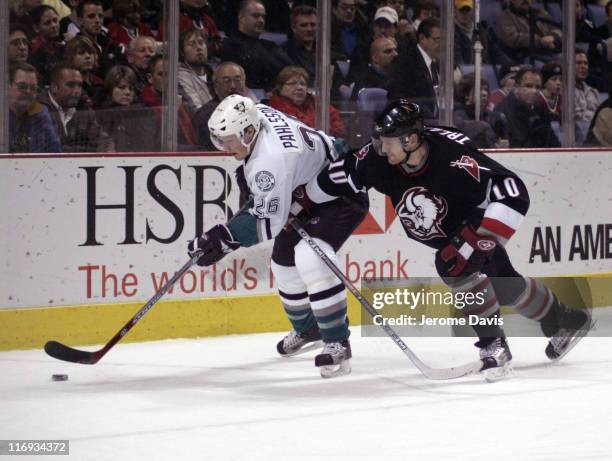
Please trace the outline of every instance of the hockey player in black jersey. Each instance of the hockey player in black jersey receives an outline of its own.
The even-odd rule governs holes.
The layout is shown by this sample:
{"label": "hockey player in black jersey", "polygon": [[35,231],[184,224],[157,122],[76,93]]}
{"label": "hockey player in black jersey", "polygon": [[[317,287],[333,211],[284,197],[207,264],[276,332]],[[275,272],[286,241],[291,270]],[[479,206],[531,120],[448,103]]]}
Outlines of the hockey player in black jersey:
{"label": "hockey player in black jersey", "polygon": [[[424,126],[419,106],[404,99],[389,104],[375,122],[372,142],[334,162],[307,186],[307,193],[313,202],[323,202],[339,196],[373,188],[390,197],[407,236],[437,250],[435,260],[437,272],[453,291],[486,293],[485,303],[464,309],[464,315],[473,314],[485,319],[499,319],[501,305],[512,307],[519,313],[540,323],[543,333],[550,339],[544,353],[552,360],[559,360],[592,326],[590,311],[569,309],[545,286],[533,278],[521,276],[513,267],[504,248],[521,223],[529,207],[529,197],[525,186],[518,176],[479,151],[465,135],[453,128]],[[473,326],[479,338],[477,344],[483,364],[481,370],[488,379],[497,379],[509,372],[512,357],[503,329],[493,320],[486,326]]]}

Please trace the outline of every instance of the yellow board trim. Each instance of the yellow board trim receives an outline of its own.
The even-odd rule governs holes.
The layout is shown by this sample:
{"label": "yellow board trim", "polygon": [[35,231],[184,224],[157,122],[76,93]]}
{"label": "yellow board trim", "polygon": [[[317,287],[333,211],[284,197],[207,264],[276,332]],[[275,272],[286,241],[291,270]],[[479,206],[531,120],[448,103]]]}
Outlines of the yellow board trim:
{"label": "yellow board trim", "polygon": [[[180,338],[185,338],[279,331],[286,332],[291,328],[278,296],[270,295],[208,298],[189,300],[168,300],[158,302],[148,314],[123,338],[121,342],[133,342]],[[0,309],[0,350],[42,348],[47,341],[53,339],[72,346],[106,343],[145,303],[123,303],[118,304],[81,305],[54,307],[15,309]],[[360,320],[359,304],[355,299],[349,299],[349,317],[354,325]]]}
{"label": "yellow board trim", "polygon": [[[181,338],[189,338],[278,331],[285,332],[291,328],[277,294],[267,295],[206,298],[189,300],[162,300],[123,338],[121,342],[134,342]],[[84,305],[15,309],[0,309],[0,350],[42,348],[47,341],[53,339],[72,346],[104,344],[143,306],[143,303]],[[588,278],[592,306],[612,306],[612,291],[610,285],[610,273],[578,276]],[[348,315],[353,326],[361,323],[361,306],[349,293],[348,306]],[[560,289],[557,293],[563,299],[564,290]]]}

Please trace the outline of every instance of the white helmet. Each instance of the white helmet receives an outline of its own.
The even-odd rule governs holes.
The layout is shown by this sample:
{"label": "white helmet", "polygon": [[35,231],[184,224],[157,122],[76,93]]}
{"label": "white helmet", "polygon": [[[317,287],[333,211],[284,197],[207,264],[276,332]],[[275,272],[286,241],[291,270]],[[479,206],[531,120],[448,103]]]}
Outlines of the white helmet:
{"label": "white helmet", "polygon": [[[208,122],[208,126],[210,133],[210,139],[217,149],[223,150],[223,144],[219,138],[227,136],[236,135],[242,144],[247,147],[255,140],[260,128],[260,123],[259,113],[254,102],[249,98],[234,94],[228,96],[220,103],[212,114]],[[244,141],[244,132],[249,126],[253,126],[255,133],[251,141],[247,145]]]}

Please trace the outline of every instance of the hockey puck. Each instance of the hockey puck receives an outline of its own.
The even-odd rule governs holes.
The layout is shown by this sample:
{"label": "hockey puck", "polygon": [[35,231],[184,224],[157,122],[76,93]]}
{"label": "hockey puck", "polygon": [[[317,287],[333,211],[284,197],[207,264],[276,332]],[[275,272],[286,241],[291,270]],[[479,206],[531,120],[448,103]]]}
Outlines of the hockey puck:
{"label": "hockey puck", "polygon": [[68,379],[68,375],[66,374],[53,374],[52,376],[52,380],[55,381],[67,381]]}

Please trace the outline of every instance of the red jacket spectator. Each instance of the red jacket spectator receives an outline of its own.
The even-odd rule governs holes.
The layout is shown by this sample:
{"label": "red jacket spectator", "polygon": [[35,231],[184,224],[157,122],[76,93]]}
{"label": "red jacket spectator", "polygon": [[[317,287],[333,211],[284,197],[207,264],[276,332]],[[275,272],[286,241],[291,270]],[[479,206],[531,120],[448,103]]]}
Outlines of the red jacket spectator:
{"label": "red jacket spectator", "polygon": [[[209,57],[217,55],[220,49],[221,37],[219,30],[213,18],[205,13],[205,9],[189,6],[190,0],[183,0],[180,5],[179,28],[179,36],[189,29],[195,29],[204,30],[208,36],[209,44],[208,42]],[[164,41],[164,26],[162,21],[158,33],[158,40]]]}
{"label": "red jacket spectator", "polygon": [[155,38],[155,36],[149,27],[143,23],[140,23],[138,27],[138,31],[136,35],[134,35],[124,26],[118,22],[114,22],[108,25],[108,32],[111,38],[116,42],[126,47],[128,46],[130,41],[135,38],[139,36],[150,36]]}
{"label": "red jacket spectator", "polygon": [[[276,77],[275,88],[273,94],[268,103],[272,107],[278,109],[286,114],[294,117],[311,127],[315,127],[315,116],[316,114],[314,97],[307,92],[308,73],[304,68],[296,66],[287,66],[280,71]],[[343,122],[337,109],[330,105],[330,124],[329,133],[335,137],[346,138],[346,130]]]}
{"label": "red jacket spectator", "polygon": [[[315,126],[315,118],[316,114],[314,97],[309,94],[304,102],[301,106],[297,106],[292,100],[284,96],[274,94],[269,100],[268,105],[298,119],[307,125],[313,127]],[[346,130],[338,109],[330,105],[330,125],[329,132],[332,136],[342,138],[346,137]]]}

